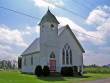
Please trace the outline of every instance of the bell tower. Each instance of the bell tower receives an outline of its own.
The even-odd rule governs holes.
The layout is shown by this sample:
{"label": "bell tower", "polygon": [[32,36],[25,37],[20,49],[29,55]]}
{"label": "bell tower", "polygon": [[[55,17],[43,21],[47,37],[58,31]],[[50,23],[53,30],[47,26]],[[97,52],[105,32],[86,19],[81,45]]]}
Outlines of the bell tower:
{"label": "bell tower", "polygon": [[58,37],[58,25],[59,23],[55,16],[51,13],[49,9],[48,9],[47,13],[43,16],[39,24],[40,26],[40,55],[42,56],[44,63],[42,64],[46,65],[49,64],[44,62],[47,61],[48,63],[49,59],[49,58],[52,52],[56,55],[55,56],[57,55],[57,51]]}

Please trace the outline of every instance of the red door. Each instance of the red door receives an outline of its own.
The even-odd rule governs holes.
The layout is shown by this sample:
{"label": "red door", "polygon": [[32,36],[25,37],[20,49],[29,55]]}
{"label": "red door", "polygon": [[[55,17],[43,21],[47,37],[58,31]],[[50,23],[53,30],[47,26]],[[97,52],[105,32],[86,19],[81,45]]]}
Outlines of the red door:
{"label": "red door", "polygon": [[50,71],[51,72],[55,72],[56,70],[56,60],[54,59],[50,59],[49,63]]}

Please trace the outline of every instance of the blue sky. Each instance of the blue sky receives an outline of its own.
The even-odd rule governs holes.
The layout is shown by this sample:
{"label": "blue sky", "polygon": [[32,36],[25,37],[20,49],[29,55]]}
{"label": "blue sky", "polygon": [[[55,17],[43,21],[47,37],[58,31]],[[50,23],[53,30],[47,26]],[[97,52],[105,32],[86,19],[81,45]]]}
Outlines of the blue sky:
{"label": "blue sky", "polygon": [[60,26],[62,26],[68,24],[69,24],[71,28],[76,35],[76,36],[79,40],[83,46],[86,52],[84,55],[84,64],[97,64],[99,65],[108,64],[110,63],[109,58],[110,60],[110,40],[110,36],[109,34],[110,30],[109,25],[110,27],[110,1],[108,0],[59,0],[46,0],[50,2],[50,3],[54,3],[59,6],[67,9],[73,12],[73,13],[77,13],[77,15],[66,11],[60,8],[58,8],[51,4],[47,3],[42,0],[0,0],[0,6],[8,8],[21,12],[26,13],[26,14],[40,18],[40,19],[36,19],[27,17],[10,11],[5,10],[1,8],[0,9],[0,55],[0,59],[17,59],[17,55],[18,57],[32,41],[37,37],[39,37],[39,26],[37,25],[44,14],[45,14],[49,5],[50,10],[57,18],[60,22],[61,23]]}

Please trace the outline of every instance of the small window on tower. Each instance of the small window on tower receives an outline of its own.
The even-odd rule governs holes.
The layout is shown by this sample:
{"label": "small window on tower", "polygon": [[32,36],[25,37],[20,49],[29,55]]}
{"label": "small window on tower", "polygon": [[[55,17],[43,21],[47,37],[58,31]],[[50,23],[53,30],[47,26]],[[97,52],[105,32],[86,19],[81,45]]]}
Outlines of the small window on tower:
{"label": "small window on tower", "polygon": [[51,23],[51,28],[54,29],[54,25],[52,24]]}

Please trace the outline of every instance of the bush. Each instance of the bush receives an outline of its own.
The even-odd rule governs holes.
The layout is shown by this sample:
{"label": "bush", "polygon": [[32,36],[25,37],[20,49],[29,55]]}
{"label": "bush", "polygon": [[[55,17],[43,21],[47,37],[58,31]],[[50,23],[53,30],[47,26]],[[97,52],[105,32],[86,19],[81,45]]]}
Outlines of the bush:
{"label": "bush", "polygon": [[66,76],[73,76],[73,68],[71,67],[62,67],[61,70],[61,75]]}
{"label": "bush", "polygon": [[78,72],[78,70],[77,66],[73,66],[73,72],[76,73]]}
{"label": "bush", "polygon": [[38,77],[42,76],[43,73],[42,68],[40,65],[38,65],[35,70],[35,75],[39,76]]}
{"label": "bush", "polygon": [[77,66],[73,66],[73,70],[74,76],[75,76],[79,75],[78,71],[78,67]]}
{"label": "bush", "polygon": [[50,71],[48,66],[44,66],[43,69],[43,75],[45,76],[49,76],[50,75]]}
{"label": "bush", "polygon": [[69,76],[73,76],[73,67],[68,67],[68,74]]}
{"label": "bush", "polygon": [[65,75],[65,71],[66,71],[65,67],[62,67],[61,69],[61,73],[60,71],[61,75],[65,76],[63,75]]}

